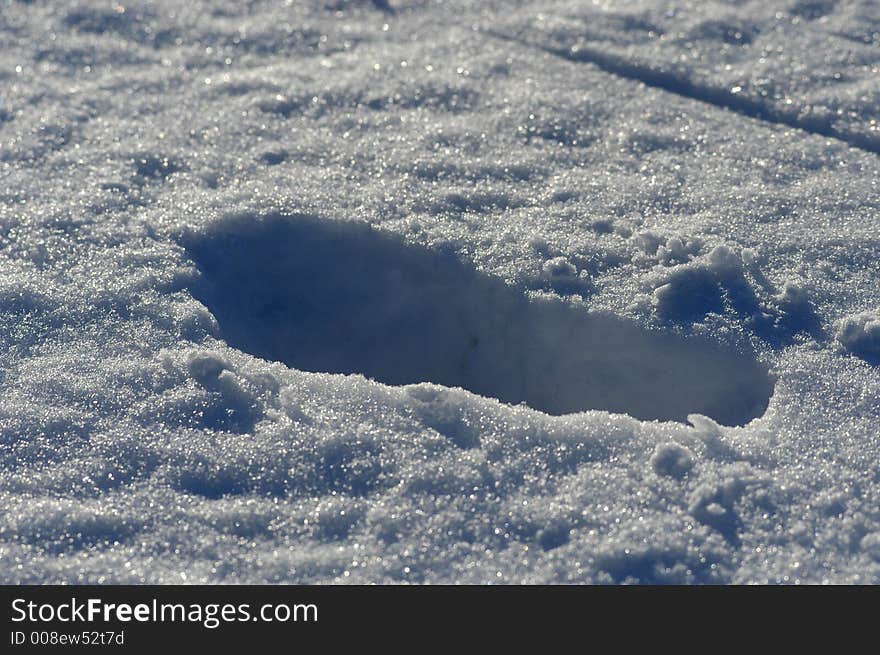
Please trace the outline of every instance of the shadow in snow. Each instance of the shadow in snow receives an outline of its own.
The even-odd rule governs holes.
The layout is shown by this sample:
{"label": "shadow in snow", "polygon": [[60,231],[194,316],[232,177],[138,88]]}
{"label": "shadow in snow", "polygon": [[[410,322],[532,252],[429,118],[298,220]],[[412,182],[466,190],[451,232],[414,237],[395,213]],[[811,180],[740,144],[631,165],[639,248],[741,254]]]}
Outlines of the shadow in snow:
{"label": "shadow in snow", "polygon": [[426,381],[470,391],[558,415],[593,409],[627,413],[640,419],[685,420],[689,413],[702,413],[725,425],[742,425],[765,412],[774,385],[767,369],[752,356],[725,350],[711,342],[649,331],[613,316],[593,314],[560,300],[528,298],[517,290],[462,263],[455,255],[416,247],[361,223],[323,220],[307,216],[237,216],[215,224],[206,232],[187,236],[185,246],[203,273],[203,282],[192,292],[213,311],[230,346],[306,371],[361,374],[388,384],[399,385]]}

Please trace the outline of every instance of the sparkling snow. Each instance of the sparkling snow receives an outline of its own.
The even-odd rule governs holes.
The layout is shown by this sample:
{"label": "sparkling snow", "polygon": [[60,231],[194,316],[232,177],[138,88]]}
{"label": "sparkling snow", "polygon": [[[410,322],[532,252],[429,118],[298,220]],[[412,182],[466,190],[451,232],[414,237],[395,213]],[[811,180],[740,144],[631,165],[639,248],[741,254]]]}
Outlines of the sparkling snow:
{"label": "sparkling snow", "polygon": [[479,583],[616,582],[880,582],[880,13],[873,0],[697,2],[535,0],[227,1],[2,0],[0,17],[0,578],[5,583],[352,582]]}

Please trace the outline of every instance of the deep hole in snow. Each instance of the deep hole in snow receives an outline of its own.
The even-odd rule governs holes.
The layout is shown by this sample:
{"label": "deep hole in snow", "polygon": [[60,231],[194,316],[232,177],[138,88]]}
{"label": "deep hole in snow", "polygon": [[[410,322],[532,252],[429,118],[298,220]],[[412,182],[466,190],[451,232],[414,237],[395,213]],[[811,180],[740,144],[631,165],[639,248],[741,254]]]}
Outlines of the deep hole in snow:
{"label": "deep hole in snow", "polygon": [[235,348],[306,371],[361,374],[388,384],[431,382],[465,389],[510,403],[521,403],[554,415],[595,409],[626,413],[641,419],[685,420],[689,413],[702,413],[725,425],[742,425],[765,412],[774,385],[767,369],[751,356],[729,351],[709,342],[649,331],[616,317],[591,313],[560,300],[531,299],[499,280],[471,269],[454,256],[408,245],[400,239],[360,223],[320,220],[311,217],[270,215],[230,218],[186,239],[185,245],[204,275],[195,293],[218,318],[224,339]]}

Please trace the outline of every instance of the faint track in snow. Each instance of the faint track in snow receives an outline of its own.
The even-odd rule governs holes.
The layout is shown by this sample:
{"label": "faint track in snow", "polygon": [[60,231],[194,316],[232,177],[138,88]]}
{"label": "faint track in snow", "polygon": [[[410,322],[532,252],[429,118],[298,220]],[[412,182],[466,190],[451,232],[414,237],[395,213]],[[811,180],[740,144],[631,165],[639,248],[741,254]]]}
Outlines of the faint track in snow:
{"label": "faint track in snow", "polygon": [[754,98],[722,88],[706,85],[670,71],[661,70],[639,62],[633,62],[614,54],[610,54],[580,43],[568,48],[554,47],[492,30],[485,30],[487,34],[499,39],[537,49],[571,62],[592,64],[605,72],[624,79],[639,81],[647,86],[765,122],[790,127],[815,135],[834,139],[857,149],[880,156],[880,134],[872,135],[856,132],[834,124],[832,119],[813,115],[804,115],[802,108],[794,107],[790,110],[774,107]]}

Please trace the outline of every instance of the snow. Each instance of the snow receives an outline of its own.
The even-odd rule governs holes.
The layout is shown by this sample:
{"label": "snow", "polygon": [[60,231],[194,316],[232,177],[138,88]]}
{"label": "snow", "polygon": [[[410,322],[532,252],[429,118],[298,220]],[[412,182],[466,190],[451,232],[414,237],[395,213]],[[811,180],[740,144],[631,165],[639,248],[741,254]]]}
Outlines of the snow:
{"label": "snow", "polygon": [[875,358],[880,357],[880,314],[873,312],[865,312],[860,314],[845,317],[839,321],[837,325],[836,338],[845,349],[866,358]]}
{"label": "snow", "polygon": [[665,475],[678,478],[682,477],[688,473],[694,466],[694,459],[692,454],[685,446],[671,442],[658,445],[652,458],[651,463],[656,473],[660,475]]}
{"label": "snow", "polygon": [[385,2],[79,1],[0,4],[0,573],[3,582],[786,583],[880,583],[880,315],[878,15],[872,2],[627,2],[410,0]]}

